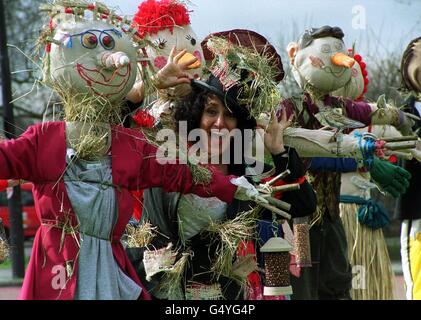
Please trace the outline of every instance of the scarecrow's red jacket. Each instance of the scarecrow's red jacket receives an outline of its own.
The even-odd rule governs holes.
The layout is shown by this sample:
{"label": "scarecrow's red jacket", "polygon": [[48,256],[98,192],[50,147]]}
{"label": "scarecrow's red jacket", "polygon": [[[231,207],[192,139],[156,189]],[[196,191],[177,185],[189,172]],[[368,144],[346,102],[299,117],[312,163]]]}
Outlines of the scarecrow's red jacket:
{"label": "scarecrow's red jacket", "polygon": [[[26,272],[21,294],[21,299],[73,299],[77,282],[78,266],[79,236],[77,232],[77,219],[73,210],[67,194],[63,178],[66,167],[66,142],[64,122],[50,122],[31,126],[20,138],[0,143],[0,179],[18,178],[33,182],[35,205],[41,225],[35,237],[31,257]],[[122,270],[137,283],[141,285],[134,269],[128,260],[120,240],[133,211],[133,199],[129,191],[161,186],[167,191],[193,192],[201,196],[216,196],[226,202],[232,202],[236,187],[229,182],[230,177],[214,174],[212,183],[208,186],[193,185],[191,175],[187,165],[160,165],[155,158],[156,148],[146,143],[142,134],[116,125],[112,131],[112,144],[111,148],[112,164],[112,176],[118,203],[118,219],[112,233],[112,248],[115,259]],[[150,299],[147,291],[142,289],[141,299]],[[72,236],[72,230],[76,231]]]}

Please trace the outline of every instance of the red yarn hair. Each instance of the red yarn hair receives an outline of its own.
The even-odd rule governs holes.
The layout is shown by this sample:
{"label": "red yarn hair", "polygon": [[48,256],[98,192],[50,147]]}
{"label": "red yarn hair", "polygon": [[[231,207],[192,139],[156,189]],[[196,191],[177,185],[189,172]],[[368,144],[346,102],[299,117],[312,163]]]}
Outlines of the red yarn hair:
{"label": "red yarn hair", "polygon": [[163,0],[159,1],[153,0],[147,0],[138,5],[138,10],[133,19],[138,29],[138,31],[142,38],[149,34],[150,35],[156,34],[160,31],[168,29],[172,34],[174,26],[182,26],[190,24],[190,17],[187,9],[183,4],[179,3],[175,0]]}

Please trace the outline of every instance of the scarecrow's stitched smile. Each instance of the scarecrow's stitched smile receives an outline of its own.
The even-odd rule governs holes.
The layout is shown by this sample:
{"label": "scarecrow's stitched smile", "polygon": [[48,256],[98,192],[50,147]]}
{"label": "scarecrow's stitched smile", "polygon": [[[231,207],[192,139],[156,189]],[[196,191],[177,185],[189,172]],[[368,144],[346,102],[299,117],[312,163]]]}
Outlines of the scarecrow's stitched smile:
{"label": "scarecrow's stitched smile", "polygon": [[[111,75],[108,76],[96,68],[91,69],[83,66],[81,63],[76,64],[76,69],[81,78],[85,81],[88,86],[98,95],[106,97],[109,97],[113,95],[119,94],[129,81],[131,74],[131,63],[121,68],[114,70]],[[104,86],[110,88],[110,87],[117,89],[113,92],[105,94],[100,93],[103,90],[97,90],[98,86]],[[116,80],[121,78],[121,81],[117,83]]]}

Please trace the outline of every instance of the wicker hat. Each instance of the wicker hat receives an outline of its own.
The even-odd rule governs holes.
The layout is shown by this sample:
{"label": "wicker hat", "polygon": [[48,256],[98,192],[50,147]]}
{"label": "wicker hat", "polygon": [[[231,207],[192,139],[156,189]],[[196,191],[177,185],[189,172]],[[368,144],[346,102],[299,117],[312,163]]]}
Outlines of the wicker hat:
{"label": "wicker hat", "polygon": [[209,63],[210,76],[206,82],[198,80],[193,81],[192,85],[209,91],[217,95],[236,116],[249,119],[249,126],[256,126],[255,117],[262,112],[269,111],[279,104],[281,97],[277,85],[284,75],[281,59],[272,45],[262,36],[252,31],[246,30],[230,30],[209,35],[203,40],[202,45],[205,58]]}
{"label": "wicker hat", "polygon": [[201,43],[204,55],[206,61],[212,61],[214,58],[214,53],[207,47],[208,40],[214,37],[219,37],[227,40],[236,45],[256,50],[261,55],[269,57],[276,72],[274,81],[279,82],[283,80],[285,73],[283,69],[282,59],[274,47],[265,37],[258,33],[250,30],[242,29],[232,29],[234,30],[223,31],[210,34]]}

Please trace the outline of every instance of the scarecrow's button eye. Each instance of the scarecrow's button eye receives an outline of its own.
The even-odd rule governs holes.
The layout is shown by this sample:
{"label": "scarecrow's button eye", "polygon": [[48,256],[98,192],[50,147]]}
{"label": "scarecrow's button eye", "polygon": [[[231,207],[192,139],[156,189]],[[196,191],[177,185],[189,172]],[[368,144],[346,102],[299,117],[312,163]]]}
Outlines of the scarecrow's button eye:
{"label": "scarecrow's button eye", "polygon": [[338,51],[343,49],[343,44],[340,42],[336,42],[335,45],[335,49],[338,50]]}
{"label": "scarecrow's button eye", "polygon": [[329,44],[323,44],[320,49],[321,52],[324,53],[329,53],[331,52],[331,48]]}
{"label": "scarecrow's button eye", "polygon": [[110,50],[114,48],[115,44],[114,38],[109,35],[106,35],[101,38],[102,45],[105,49]]}
{"label": "scarecrow's button eye", "polygon": [[86,32],[86,33],[82,35],[82,37],[81,41],[83,46],[88,49],[92,49],[96,48],[97,44],[98,44],[98,40],[96,35],[92,33],[88,32]]}

